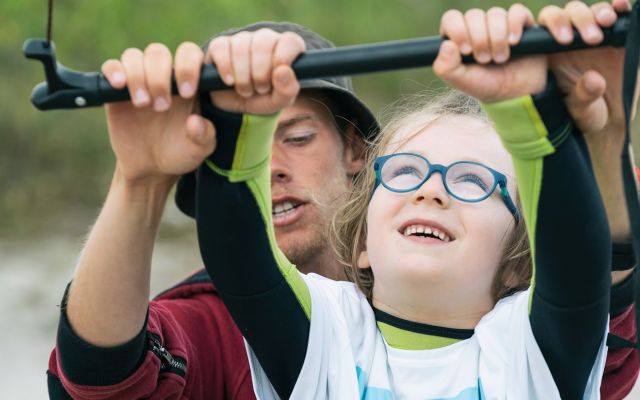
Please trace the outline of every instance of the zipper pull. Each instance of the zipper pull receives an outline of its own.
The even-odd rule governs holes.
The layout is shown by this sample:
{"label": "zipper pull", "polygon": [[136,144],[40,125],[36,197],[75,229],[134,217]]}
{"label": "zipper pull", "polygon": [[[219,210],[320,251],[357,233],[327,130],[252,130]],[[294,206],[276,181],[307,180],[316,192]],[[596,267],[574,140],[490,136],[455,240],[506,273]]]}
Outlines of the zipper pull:
{"label": "zipper pull", "polygon": [[148,334],[153,346],[151,350],[155,354],[160,357],[162,365],[161,364],[161,369],[165,369],[169,368],[176,369],[180,371],[182,375],[186,374],[187,369],[185,363],[173,357],[160,342],[159,338],[152,334]]}

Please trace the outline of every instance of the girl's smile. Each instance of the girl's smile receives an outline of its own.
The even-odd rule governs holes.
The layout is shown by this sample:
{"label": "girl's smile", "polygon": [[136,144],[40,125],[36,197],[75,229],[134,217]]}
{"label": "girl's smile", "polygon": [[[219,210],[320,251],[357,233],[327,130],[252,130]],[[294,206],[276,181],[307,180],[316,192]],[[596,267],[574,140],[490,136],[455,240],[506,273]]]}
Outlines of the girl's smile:
{"label": "girl's smile", "polygon": [[456,239],[449,231],[440,224],[430,220],[412,219],[404,223],[403,223],[398,232],[408,239],[420,243],[446,244]]}

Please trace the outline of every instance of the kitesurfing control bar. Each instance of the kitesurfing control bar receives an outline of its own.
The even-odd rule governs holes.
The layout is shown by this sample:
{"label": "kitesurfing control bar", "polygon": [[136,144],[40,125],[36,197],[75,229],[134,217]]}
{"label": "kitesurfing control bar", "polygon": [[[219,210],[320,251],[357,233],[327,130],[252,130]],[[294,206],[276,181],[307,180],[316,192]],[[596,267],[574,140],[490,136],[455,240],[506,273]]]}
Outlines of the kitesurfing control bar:
{"label": "kitesurfing control bar", "polygon": [[[350,75],[432,66],[443,39],[439,37],[422,38],[342,47],[333,49],[311,50],[301,55],[293,64],[293,68],[299,80]],[[99,106],[105,103],[130,100],[128,89],[114,89],[102,74],[96,72],[84,73],[71,70],[56,62],[54,43],[43,39],[29,39],[24,43],[23,50],[26,57],[39,60],[44,64],[46,81],[39,84],[33,89],[31,100],[38,110],[69,109]],[[521,42],[511,48],[512,56],[519,56],[533,54],[542,54],[607,46],[621,47],[625,44],[629,21],[628,13],[619,16],[614,26],[603,29],[604,39],[598,46],[590,46],[583,42],[578,32],[574,30],[574,41],[568,45],[558,44],[544,27],[536,27],[525,30]],[[214,65],[203,65],[198,88],[200,92],[219,90],[229,88],[223,83]],[[172,84],[172,94],[178,94],[174,78]],[[463,59],[468,63],[473,62],[473,58],[468,56]]]}

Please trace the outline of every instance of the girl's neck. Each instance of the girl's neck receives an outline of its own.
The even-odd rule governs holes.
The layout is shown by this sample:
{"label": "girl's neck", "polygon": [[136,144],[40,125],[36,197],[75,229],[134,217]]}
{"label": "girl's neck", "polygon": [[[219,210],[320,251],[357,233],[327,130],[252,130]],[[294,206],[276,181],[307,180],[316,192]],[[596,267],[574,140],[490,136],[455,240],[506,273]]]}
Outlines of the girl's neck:
{"label": "girl's neck", "polygon": [[419,301],[415,302],[406,297],[399,301],[390,301],[382,296],[378,296],[374,287],[372,298],[372,303],[373,307],[393,316],[409,321],[441,327],[460,329],[474,329],[482,317],[490,311],[493,307],[493,302],[489,299],[482,301],[474,301],[467,304],[454,303],[452,300],[459,300],[454,296],[448,296],[448,299],[443,297],[436,301],[428,298],[424,298]]}

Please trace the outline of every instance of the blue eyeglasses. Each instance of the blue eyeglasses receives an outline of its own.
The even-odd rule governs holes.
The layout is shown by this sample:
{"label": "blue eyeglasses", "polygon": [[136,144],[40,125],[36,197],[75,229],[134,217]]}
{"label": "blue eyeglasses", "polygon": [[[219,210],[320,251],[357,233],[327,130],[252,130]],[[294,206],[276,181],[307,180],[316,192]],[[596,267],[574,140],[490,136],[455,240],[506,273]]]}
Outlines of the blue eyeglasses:
{"label": "blue eyeglasses", "polygon": [[435,171],[440,173],[446,191],[455,198],[464,202],[480,202],[489,197],[499,185],[501,198],[517,221],[519,217],[519,213],[507,190],[507,181],[506,176],[480,163],[468,161],[459,161],[447,166],[432,164],[423,156],[413,153],[396,153],[378,157],[374,161],[374,169],[376,176],[376,181],[373,190],[380,184],[392,192],[403,193],[415,191],[427,181]]}

